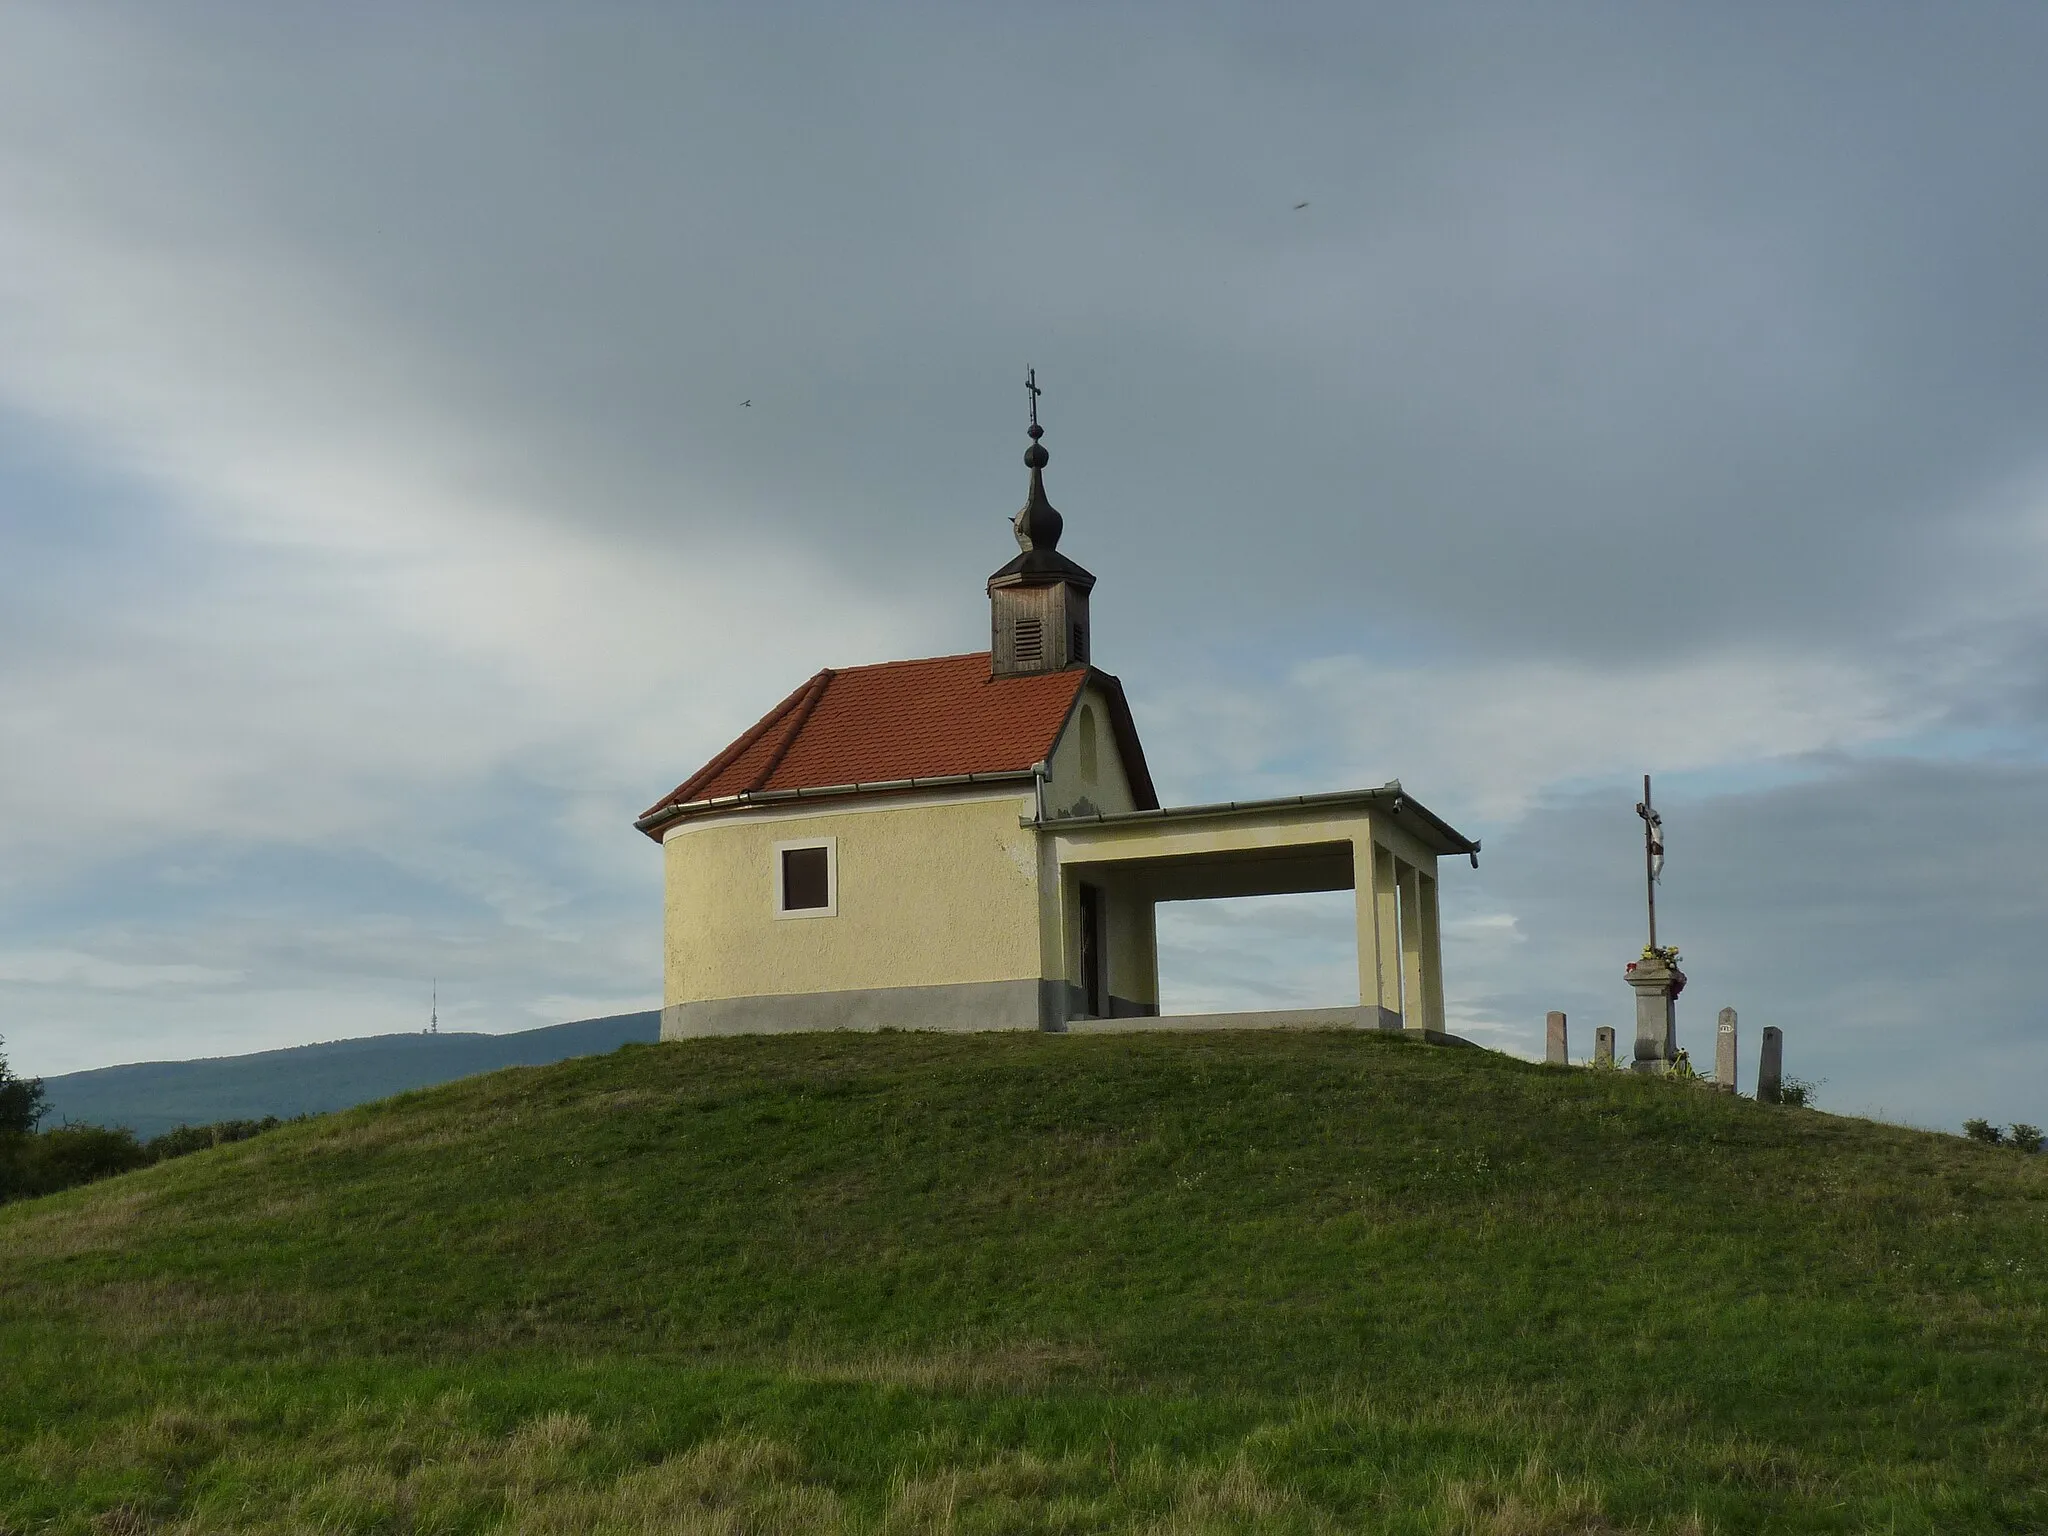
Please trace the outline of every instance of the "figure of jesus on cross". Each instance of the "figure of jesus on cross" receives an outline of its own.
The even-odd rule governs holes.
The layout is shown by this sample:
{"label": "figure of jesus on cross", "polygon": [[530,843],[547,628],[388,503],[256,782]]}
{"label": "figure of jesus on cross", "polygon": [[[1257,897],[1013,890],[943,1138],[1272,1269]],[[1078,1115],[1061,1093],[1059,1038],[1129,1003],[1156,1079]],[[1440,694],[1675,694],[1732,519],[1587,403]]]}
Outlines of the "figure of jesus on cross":
{"label": "figure of jesus on cross", "polygon": [[1664,857],[1663,826],[1661,817],[1652,804],[1650,775],[1644,775],[1644,796],[1635,809],[1644,822],[1646,885],[1649,948],[1657,949],[1656,908],[1656,886],[1660,882]]}

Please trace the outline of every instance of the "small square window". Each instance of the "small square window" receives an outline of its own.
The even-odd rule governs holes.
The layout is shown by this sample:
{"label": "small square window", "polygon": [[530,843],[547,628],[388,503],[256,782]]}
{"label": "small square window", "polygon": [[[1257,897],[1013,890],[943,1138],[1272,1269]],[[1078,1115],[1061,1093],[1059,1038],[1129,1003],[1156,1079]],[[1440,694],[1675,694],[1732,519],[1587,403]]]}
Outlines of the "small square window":
{"label": "small square window", "polygon": [[778,845],[776,852],[776,890],[778,915],[829,916],[835,913],[833,849],[829,841]]}

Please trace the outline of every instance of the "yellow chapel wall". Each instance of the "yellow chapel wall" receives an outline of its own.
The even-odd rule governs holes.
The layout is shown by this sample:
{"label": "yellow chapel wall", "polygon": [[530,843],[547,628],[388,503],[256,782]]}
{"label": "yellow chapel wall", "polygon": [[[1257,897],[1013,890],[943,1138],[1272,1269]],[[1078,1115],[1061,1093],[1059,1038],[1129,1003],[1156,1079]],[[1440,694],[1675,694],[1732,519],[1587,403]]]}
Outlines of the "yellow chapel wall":
{"label": "yellow chapel wall", "polygon": [[[824,812],[746,813],[687,822],[665,836],[665,1023],[708,1001],[1026,982],[1034,999],[1041,966],[1038,837],[1026,824],[1034,800],[1027,785],[1022,791],[968,798],[872,799]],[[832,916],[779,916],[775,909],[776,844],[830,838],[836,866],[836,911]],[[786,1007],[779,1015],[746,1027],[841,1027],[830,1013]],[[970,1022],[929,1024],[919,1012],[920,1000],[897,998],[898,1027],[976,1027]],[[861,1021],[891,1021],[885,1010],[858,1014]],[[971,1010],[980,994],[962,994],[956,1003]]]}

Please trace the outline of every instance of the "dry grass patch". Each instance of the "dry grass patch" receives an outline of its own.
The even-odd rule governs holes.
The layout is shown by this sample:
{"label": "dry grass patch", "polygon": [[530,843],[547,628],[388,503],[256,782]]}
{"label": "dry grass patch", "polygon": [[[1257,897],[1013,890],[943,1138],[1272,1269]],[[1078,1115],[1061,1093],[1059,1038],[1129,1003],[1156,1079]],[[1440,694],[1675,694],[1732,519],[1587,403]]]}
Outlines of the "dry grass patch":
{"label": "dry grass patch", "polygon": [[878,1353],[840,1359],[807,1352],[786,1357],[779,1369],[795,1379],[911,1388],[928,1392],[979,1392],[1035,1389],[1064,1374],[1079,1374],[1101,1364],[1101,1352],[1093,1347],[1040,1341],[1020,1341],[985,1345],[963,1345],[942,1351],[913,1355]]}
{"label": "dry grass patch", "polygon": [[100,1189],[44,1197],[0,1213],[7,1231],[6,1246],[15,1252],[45,1259],[65,1259],[98,1252],[113,1252],[122,1249],[156,1201],[157,1191],[136,1181],[141,1175],[130,1175],[130,1182],[117,1189]]}
{"label": "dry grass patch", "polygon": [[211,1292],[192,1285],[160,1280],[133,1280],[75,1286],[56,1294],[71,1320],[123,1346],[189,1337],[225,1329],[252,1336],[316,1319],[316,1309],[309,1300],[289,1293],[268,1291]]}

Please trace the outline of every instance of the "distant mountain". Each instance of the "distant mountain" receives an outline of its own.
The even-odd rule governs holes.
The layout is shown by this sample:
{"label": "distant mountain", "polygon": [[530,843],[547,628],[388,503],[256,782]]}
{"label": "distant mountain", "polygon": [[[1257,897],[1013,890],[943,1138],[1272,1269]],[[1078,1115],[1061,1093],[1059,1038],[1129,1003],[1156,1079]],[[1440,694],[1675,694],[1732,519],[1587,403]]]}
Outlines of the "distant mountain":
{"label": "distant mountain", "polygon": [[48,1106],[45,1127],[67,1122],[127,1127],[144,1139],[185,1124],[327,1112],[505,1067],[548,1065],[571,1057],[607,1053],[626,1043],[656,1041],[660,1029],[658,1010],[574,1022],[507,1034],[406,1034],[361,1038],[228,1057],[115,1066],[44,1078]]}

